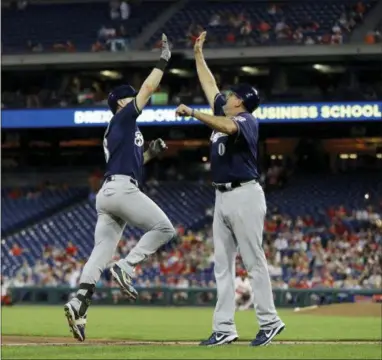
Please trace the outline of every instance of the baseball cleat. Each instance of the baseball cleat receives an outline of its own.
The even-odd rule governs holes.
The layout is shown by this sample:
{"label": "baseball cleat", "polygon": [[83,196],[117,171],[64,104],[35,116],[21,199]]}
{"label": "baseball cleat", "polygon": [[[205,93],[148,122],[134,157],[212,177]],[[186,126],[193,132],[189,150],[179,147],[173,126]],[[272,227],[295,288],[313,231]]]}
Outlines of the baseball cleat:
{"label": "baseball cleat", "polygon": [[113,277],[120,287],[122,292],[126,295],[133,300],[137,300],[138,293],[134,287],[132,285],[132,279],[129,274],[128,274],[123,270],[116,264],[110,270]]}
{"label": "baseball cleat", "polygon": [[260,330],[256,336],[256,337],[250,344],[250,346],[266,346],[271,342],[274,337],[282,332],[285,328],[285,324],[281,323],[279,326],[273,329],[269,330]]}
{"label": "baseball cleat", "polygon": [[85,341],[85,327],[87,319],[86,320],[86,315],[82,317],[79,316],[77,312],[74,308],[70,303],[67,303],[64,307],[65,316],[66,316],[70,330],[72,333],[74,338],[81,342]]}
{"label": "baseball cleat", "polygon": [[215,332],[206,340],[204,340],[198,345],[203,346],[216,346],[220,345],[229,344],[236,341],[239,337],[235,334],[230,334],[219,332]]}

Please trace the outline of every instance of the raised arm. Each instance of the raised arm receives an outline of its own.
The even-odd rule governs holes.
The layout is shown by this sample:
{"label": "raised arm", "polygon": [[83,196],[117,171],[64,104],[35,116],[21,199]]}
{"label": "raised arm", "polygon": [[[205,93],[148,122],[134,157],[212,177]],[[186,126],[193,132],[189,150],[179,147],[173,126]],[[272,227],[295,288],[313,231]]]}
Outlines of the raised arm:
{"label": "raised arm", "polygon": [[195,43],[194,50],[194,54],[195,58],[198,77],[202,87],[211,109],[214,109],[214,102],[216,95],[220,92],[217,86],[216,81],[207,64],[204,58],[203,51],[203,46],[206,36],[206,32],[202,32],[198,38]]}
{"label": "raised arm", "polygon": [[195,110],[181,103],[176,110],[176,115],[181,116],[190,116],[195,118],[204,123],[211,128],[225,134],[232,135],[239,131],[238,126],[235,120],[235,117],[220,116],[210,115],[199,111],[195,111]]}
{"label": "raised arm", "polygon": [[142,110],[148,102],[153,93],[155,92],[159,85],[163,76],[166,67],[171,57],[171,53],[166,35],[162,33],[162,47],[161,56],[159,61],[155,67],[146,79],[142,85],[136,97],[136,103],[138,110]]}

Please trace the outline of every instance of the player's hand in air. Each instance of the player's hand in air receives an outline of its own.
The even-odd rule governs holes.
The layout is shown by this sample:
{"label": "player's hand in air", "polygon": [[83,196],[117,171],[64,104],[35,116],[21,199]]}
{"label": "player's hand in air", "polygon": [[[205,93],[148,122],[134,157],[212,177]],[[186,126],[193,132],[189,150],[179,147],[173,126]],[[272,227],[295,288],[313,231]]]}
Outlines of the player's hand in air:
{"label": "player's hand in air", "polygon": [[179,116],[191,116],[192,112],[192,109],[189,107],[183,104],[182,104],[178,106],[176,110],[176,115]]}
{"label": "player's hand in air", "polygon": [[161,139],[160,138],[150,142],[149,147],[150,154],[154,157],[167,150],[167,146],[165,142]]}
{"label": "player's hand in air", "polygon": [[203,45],[206,38],[206,36],[207,32],[205,31],[203,32],[202,32],[196,40],[194,46],[194,52],[197,53],[202,53],[203,51]]}
{"label": "player's hand in air", "polygon": [[162,41],[161,58],[162,58],[167,61],[169,61],[171,57],[171,53],[167,37],[163,32],[162,37]]}

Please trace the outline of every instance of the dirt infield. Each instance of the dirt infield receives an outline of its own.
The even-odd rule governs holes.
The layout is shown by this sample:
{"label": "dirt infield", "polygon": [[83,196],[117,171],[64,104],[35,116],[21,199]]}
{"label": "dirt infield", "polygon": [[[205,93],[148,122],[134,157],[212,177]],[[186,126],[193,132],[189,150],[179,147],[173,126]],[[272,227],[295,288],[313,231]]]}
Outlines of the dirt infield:
{"label": "dirt infield", "polygon": [[315,315],[324,316],[335,316],[358,317],[375,317],[382,318],[382,304],[374,303],[345,303],[343,304],[337,304],[329,305],[313,308],[300,309],[298,313],[303,314]]}
{"label": "dirt infield", "polygon": [[[88,339],[85,343],[81,343],[69,337],[47,337],[49,338],[30,336],[2,336],[2,346],[84,346],[88,345],[97,346],[106,346],[110,345],[129,346],[150,345],[165,346],[197,346],[199,342],[191,341],[166,341],[162,342],[156,341],[111,340],[103,339]],[[276,341],[272,344],[283,345],[281,344],[291,345],[328,344],[326,345],[345,344],[351,345],[364,344],[382,344],[382,342],[376,341]],[[240,345],[248,345],[248,340],[236,343]]]}

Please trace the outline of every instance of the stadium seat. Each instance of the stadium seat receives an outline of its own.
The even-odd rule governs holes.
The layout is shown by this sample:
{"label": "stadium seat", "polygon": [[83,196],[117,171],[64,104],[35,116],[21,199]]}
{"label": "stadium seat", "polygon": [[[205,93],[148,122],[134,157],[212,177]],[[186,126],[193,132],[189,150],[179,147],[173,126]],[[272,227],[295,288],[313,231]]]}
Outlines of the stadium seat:
{"label": "stadium seat", "polygon": [[[311,215],[315,220],[324,224],[328,222],[327,211],[329,207],[342,205],[349,209],[359,209],[364,208],[382,193],[382,180],[375,174],[353,174],[351,175],[340,175],[293,178],[289,184],[283,189],[273,191],[267,195],[267,202],[269,213],[277,208],[279,213],[289,215],[293,218],[302,215]],[[42,248],[47,245],[65,248],[70,240],[78,247],[80,259],[88,257],[93,247],[93,236],[96,219],[96,210],[93,202],[89,200],[84,200],[78,203],[12,235],[3,239],[3,271],[8,275],[20,266],[24,260],[31,264],[41,257]],[[206,214],[206,210],[213,206],[214,192],[209,184],[202,184],[195,182],[179,182],[166,182],[145,188],[146,192],[167,214],[174,225],[181,224],[187,229],[199,230],[212,221]],[[14,243],[30,250],[19,257],[13,257],[9,252]],[[126,227],[124,234],[126,238],[132,235],[138,237],[143,233],[138,229]],[[200,275],[208,281],[211,277],[211,269]],[[149,272],[150,278],[157,276],[157,271]],[[348,226],[360,226],[356,222]],[[366,192],[369,196],[366,201],[365,197]]]}

